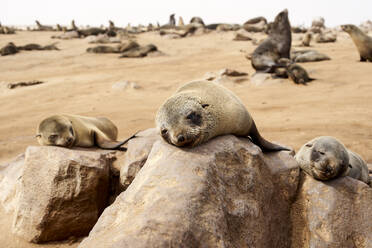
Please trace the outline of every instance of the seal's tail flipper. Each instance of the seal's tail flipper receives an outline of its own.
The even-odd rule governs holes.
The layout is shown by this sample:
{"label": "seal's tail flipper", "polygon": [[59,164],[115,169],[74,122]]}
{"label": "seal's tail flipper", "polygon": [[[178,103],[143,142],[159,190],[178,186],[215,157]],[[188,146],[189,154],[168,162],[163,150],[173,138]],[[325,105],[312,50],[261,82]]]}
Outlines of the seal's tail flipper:
{"label": "seal's tail flipper", "polygon": [[122,148],[121,146],[125,145],[128,141],[134,138],[135,138],[139,131],[138,131],[130,137],[123,141],[114,141],[108,140],[102,136],[98,134],[95,133],[95,141],[98,147],[102,148],[103,149],[112,149],[112,150],[116,149],[126,151],[126,148]]}
{"label": "seal's tail flipper", "polygon": [[286,150],[287,151],[291,151],[291,149],[272,143],[266,140],[262,137],[258,131],[256,126],[253,120],[251,121],[253,121],[249,136],[251,137],[253,143],[260,147],[263,152],[278,151]]}

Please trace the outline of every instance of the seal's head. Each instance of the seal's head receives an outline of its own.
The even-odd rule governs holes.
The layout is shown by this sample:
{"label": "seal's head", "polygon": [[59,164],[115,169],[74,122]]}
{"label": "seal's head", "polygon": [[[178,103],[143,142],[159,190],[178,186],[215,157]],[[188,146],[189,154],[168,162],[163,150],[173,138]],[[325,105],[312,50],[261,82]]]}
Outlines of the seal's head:
{"label": "seal's head", "polygon": [[39,124],[37,133],[36,138],[37,136],[38,142],[42,145],[52,145],[66,147],[72,147],[76,139],[74,130],[72,124],[68,119],[61,116],[52,116],[45,119]]}
{"label": "seal's head", "polygon": [[319,180],[328,180],[343,175],[347,172],[349,165],[349,158],[348,153],[344,145],[334,138],[327,136],[322,136],[314,139],[310,141],[303,145],[295,157],[301,168],[308,174]]}
{"label": "seal's head", "polygon": [[208,139],[209,133],[204,131],[208,129],[209,122],[210,117],[207,110],[209,105],[206,103],[201,102],[201,100],[188,94],[178,93],[167,100],[159,109],[156,116],[156,125],[159,132],[165,141],[178,147],[187,146],[193,147]]}
{"label": "seal's head", "polygon": [[356,31],[357,27],[355,25],[349,24],[344,24],[346,25],[341,25],[341,29],[346,32],[350,34],[351,33],[355,31]]}
{"label": "seal's head", "polygon": [[269,33],[271,33],[282,34],[280,33],[291,31],[290,24],[288,17],[288,11],[289,10],[285,9],[276,16],[274,22],[270,23],[269,28]]}

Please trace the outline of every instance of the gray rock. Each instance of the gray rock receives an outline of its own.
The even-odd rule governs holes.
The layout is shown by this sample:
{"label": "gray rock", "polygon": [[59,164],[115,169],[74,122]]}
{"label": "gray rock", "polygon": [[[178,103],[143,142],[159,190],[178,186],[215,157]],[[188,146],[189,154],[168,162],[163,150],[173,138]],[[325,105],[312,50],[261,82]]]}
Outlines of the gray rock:
{"label": "gray rock", "polygon": [[121,90],[121,91],[129,89],[140,89],[141,87],[135,82],[124,81],[120,81],[120,82],[115,83],[112,85],[112,89],[115,90]]}
{"label": "gray rock", "polygon": [[290,247],[290,203],[293,199],[297,190],[299,169],[293,157],[285,152],[262,154],[261,150],[247,139],[239,139],[231,135],[216,138],[205,144],[191,149],[181,149],[162,141],[156,141],[146,162],[126,191],[119,195],[115,202],[106,209],[89,235],[78,247],[82,248],[91,247],[109,248],[124,247],[263,247]]}
{"label": "gray rock", "polygon": [[22,177],[18,202],[13,222],[12,231],[18,235],[29,241],[37,243],[50,241],[63,240],[72,236],[77,237],[87,235],[90,230],[96,222],[102,211],[107,206],[109,194],[109,170],[111,158],[108,153],[102,152],[83,150],[73,150],[64,148],[48,146],[44,146],[38,147],[32,146],[27,148],[25,156],[25,163]]}
{"label": "gray rock", "polygon": [[123,163],[120,169],[120,185],[123,190],[127,189],[147,160],[148,156],[149,155],[155,141],[160,140],[161,138],[154,127],[141,132],[136,135],[138,136],[134,139],[131,139],[128,143],[128,148],[126,153],[124,159]]}
{"label": "gray rock", "polygon": [[274,79],[270,73],[256,73],[252,75],[250,79],[251,84],[255,86],[260,86],[271,85],[285,82],[287,80],[280,78],[278,78]]}
{"label": "gray rock", "polygon": [[299,189],[297,198],[292,207],[291,216],[293,228],[292,231],[292,243],[291,247],[295,248],[300,247],[309,248],[307,247],[354,248],[361,248],[372,247],[372,211],[372,189],[366,184],[347,176],[326,182],[321,182],[316,180],[304,173],[301,173],[303,178]]}
{"label": "gray rock", "polygon": [[0,167],[0,202],[7,213],[14,211],[16,207],[17,203],[17,197],[19,193],[20,185],[20,181],[22,176],[24,164],[25,157],[23,153],[15,158],[12,162],[6,164]]}

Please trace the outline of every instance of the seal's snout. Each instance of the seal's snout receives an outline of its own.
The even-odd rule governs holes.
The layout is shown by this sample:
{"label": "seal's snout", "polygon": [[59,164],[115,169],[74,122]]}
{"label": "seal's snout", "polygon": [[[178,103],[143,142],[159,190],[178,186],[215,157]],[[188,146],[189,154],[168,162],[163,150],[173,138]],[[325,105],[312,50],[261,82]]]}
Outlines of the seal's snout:
{"label": "seal's snout", "polygon": [[185,142],[185,138],[182,134],[177,136],[177,141],[178,143],[182,143]]}
{"label": "seal's snout", "polygon": [[67,138],[66,139],[66,146],[68,147],[72,146],[74,140],[73,137],[69,137]]}

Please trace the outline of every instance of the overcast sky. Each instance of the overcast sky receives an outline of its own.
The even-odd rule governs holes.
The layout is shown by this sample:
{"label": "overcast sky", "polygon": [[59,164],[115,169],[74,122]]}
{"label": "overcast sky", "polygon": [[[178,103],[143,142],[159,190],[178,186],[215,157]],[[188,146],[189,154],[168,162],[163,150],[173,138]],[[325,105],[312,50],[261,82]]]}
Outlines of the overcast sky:
{"label": "overcast sky", "polygon": [[107,25],[109,19],[115,22],[116,26],[126,26],[128,22],[132,25],[154,23],[166,24],[170,14],[175,13],[177,22],[180,15],[187,23],[193,15],[202,17],[205,23],[225,22],[230,23],[242,23],[251,18],[258,16],[265,16],[270,22],[277,13],[286,8],[289,10],[289,17],[292,25],[302,25],[309,26],[313,17],[324,16],[327,26],[335,26],[348,23],[358,24],[369,19],[372,20],[372,0],[255,0],[186,0],[182,1],[176,0],[133,0],[129,1],[119,0],[62,0],[58,1],[48,0],[0,0],[0,23],[7,25],[33,25],[36,18],[43,24],[69,24],[74,18],[77,25],[85,25],[98,26],[102,24]]}

